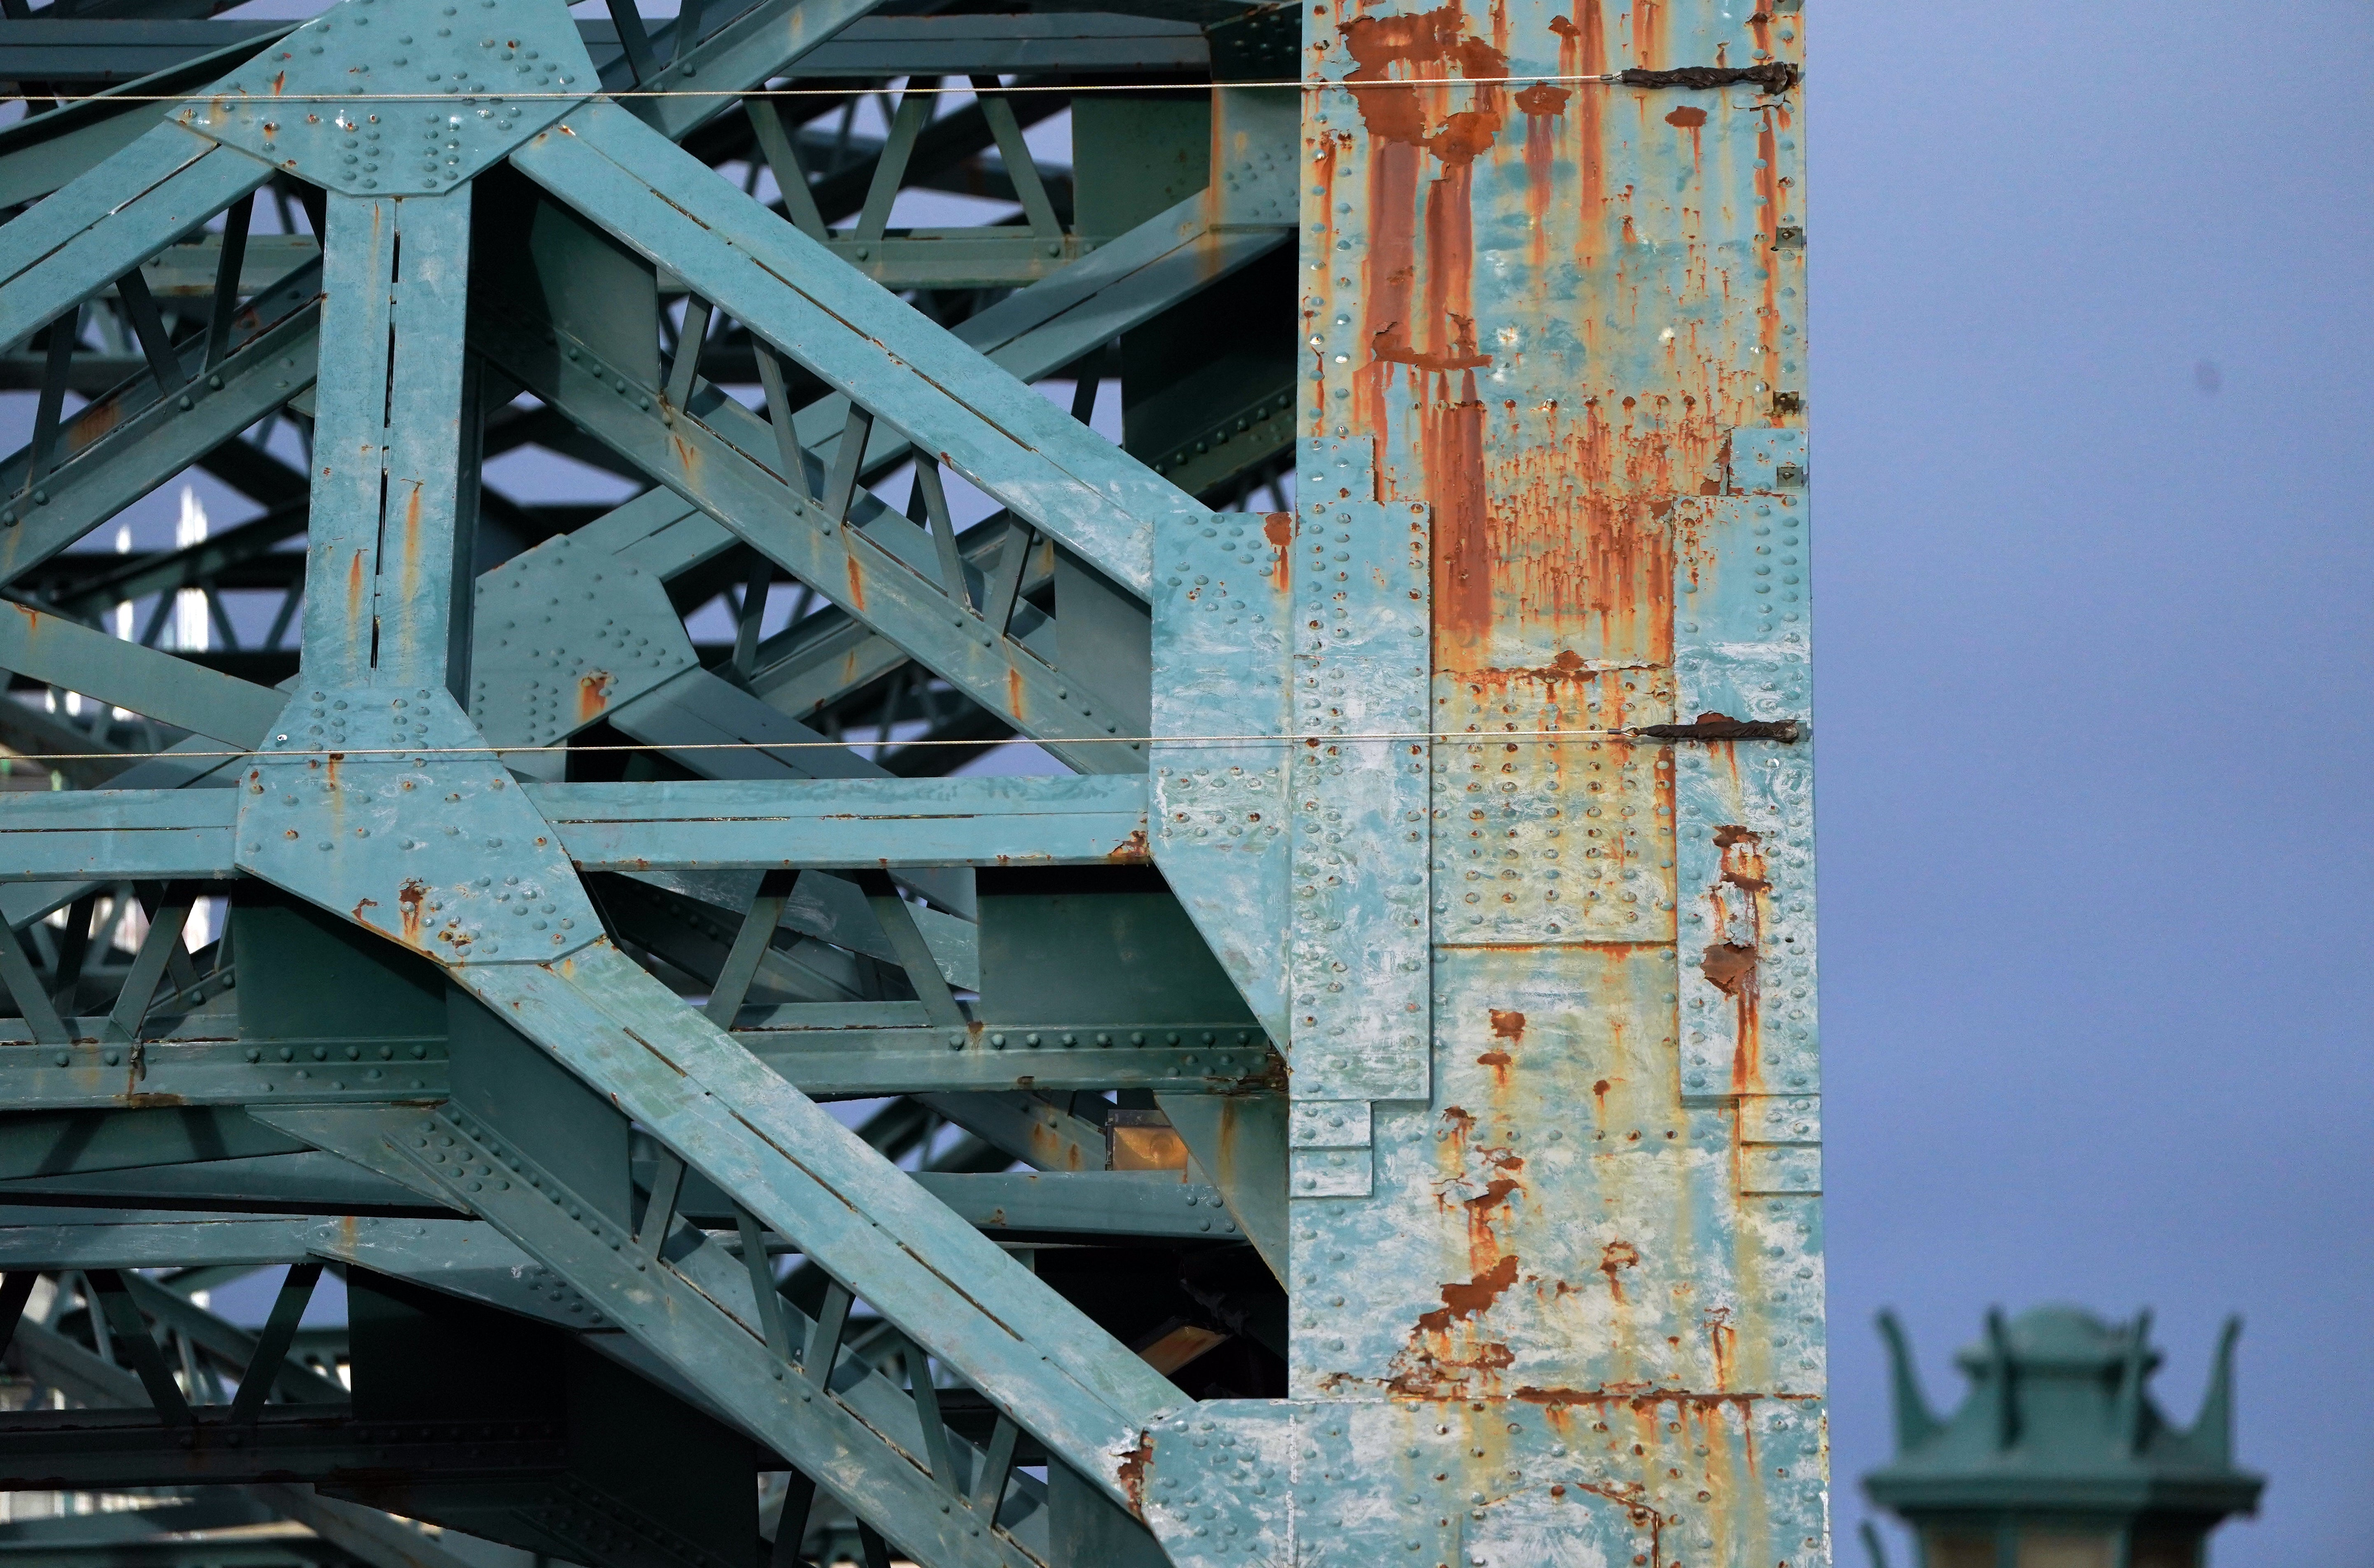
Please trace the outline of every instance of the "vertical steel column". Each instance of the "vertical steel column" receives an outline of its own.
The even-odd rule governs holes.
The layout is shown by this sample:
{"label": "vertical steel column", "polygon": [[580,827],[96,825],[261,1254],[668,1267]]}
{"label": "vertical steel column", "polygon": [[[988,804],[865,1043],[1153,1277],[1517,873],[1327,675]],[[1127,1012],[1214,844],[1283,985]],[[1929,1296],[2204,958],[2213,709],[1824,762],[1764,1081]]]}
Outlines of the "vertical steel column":
{"label": "vertical steel column", "polygon": [[471,585],[462,517],[460,461],[471,190],[464,183],[441,195],[389,198],[327,197],[323,326],[326,373],[320,382],[303,636],[307,679],[328,685],[447,684],[449,669],[466,659],[466,615],[456,613],[456,596]]}
{"label": "vertical steel column", "polygon": [[[1792,3],[1756,7],[1697,0],[1517,0],[1470,16],[1457,5],[1404,16],[1317,3],[1304,13],[1306,99],[1300,280],[1307,373],[1292,573],[1293,872],[1287,903],[1292,1073],[1292,1400],[1206,1408],[1158,1427],[1149,1446],[1147,1513],[1177,1562],[1510,1567],[1544,1562],[1802,1564],[1828,1559],[1816,1071],[1814,1035],[1800,19]],[[1387,642],[1416,608],[1431,666],[1428,722],[1404,714],[1393,667],[1333,668],[1336,626]],[[1403,855],[1387,773],[1353,782],[1363,748],[1426,766],[1424,857]],[[1432,951],[1406,1015],[1431,1020],[1427,1050],[1404,1044],[1396,915],[1415,884]],[[1416,518],[1416,553],[1393,523]]]}

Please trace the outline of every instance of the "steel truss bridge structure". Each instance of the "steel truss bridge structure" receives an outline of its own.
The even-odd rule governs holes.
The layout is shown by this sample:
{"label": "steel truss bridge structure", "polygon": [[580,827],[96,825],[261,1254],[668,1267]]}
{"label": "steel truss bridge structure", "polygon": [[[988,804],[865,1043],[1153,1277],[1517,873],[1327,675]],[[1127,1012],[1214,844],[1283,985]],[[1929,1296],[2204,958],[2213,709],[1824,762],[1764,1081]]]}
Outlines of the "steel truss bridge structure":
{"label": "steel truss bridge structure", "polygon": [[[0,60],[28,111],[1,135],[0,379],[32,403],[29,441],[0,465],[0,730],[63,787],[0,798],[0,1261],[9,1361],[45,1398],[0,1418],[0,1489],[159,1494],[150,1506],[0,1529],[0,1554],[140,1564],[460,1563],[483,1542],[595,1568],[779,1568],[846,1555],[950,1568],[1801,1567],[1828,1562],[1811,813],[1802,20],[1791,0],[1498,0],[1489,7],[1118,0],[1017,11],[891,0],[691,0],[665,21],[537,0],[342,0],[303,23],[209,16],[206,0],[6,0]],[[84,543],[129,505],[194,468],[252,497],[258,515],[202,544],[111,556]],[[481,474],[533,448],[629,480],[617,507],[542,506]],[[260,1329],[209,1311],[203,1293],[264,1270],[280,1293]],[[323,1270],[344,1281],[345,1328],[302,1326]],[[169,646],[166,606],[200,603],[213,646]],[[1071,163],[1035,157],[1028,127],[1069,113]],[[892,222],[962,196],[974,227]]]}

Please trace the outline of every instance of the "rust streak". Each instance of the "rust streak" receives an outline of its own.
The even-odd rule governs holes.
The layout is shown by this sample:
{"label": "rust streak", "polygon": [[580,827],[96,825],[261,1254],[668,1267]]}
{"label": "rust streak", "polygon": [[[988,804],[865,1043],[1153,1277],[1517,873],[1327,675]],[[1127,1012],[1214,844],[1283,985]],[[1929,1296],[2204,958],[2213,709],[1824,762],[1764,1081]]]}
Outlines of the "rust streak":
{"label": "rust streak", "polygon": [[609,672],[593,671],[580,676],[577,703],[577,719],[581,724],[589,722],[600,716],[606,707],[609,693],[614,684],[614,678]]}
{"label": "rust streak", "polygon": [[1620,1276],[1620,1270],[1637,1267],[1640,1261],[1640,1255],[1637,1247],[1628,1241],[1617,1240],[1605,1244],[1603,1247],[1599,1270],[1607,1278],[1614,1301],[1620,1304],[1627,1300]]}
{"label": "rust streak", "polygon": [[400,911],[401,939],[409,946],[419,947],[422,912],[427,887],[419,878],[405,878],[400,885],[397,897]]}
{"label": "rust streak", "polygon": [[1282,592],[1290,587],[1291,560],[1294,526],[1292,513],[1267,513],[1263,526],[1263,536],[1276,553],[1272,574],[1273,585]]}

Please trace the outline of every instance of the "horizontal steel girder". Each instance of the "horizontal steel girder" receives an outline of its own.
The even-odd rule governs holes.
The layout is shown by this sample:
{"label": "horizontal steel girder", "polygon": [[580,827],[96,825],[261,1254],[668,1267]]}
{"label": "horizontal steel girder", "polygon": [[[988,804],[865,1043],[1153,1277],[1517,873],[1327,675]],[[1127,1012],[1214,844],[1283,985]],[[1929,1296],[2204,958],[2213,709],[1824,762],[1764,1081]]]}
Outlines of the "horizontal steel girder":
{"label": "horizontal steel girder", "polygon": [[[582,871],[1135,864],[1146,860],[1146,784],[1142,775],[1091,778],[726,780],[656,784],[529,784],[523,789]],[[0,821],[0,876],[11,881],[221,879],[236,874],[241,790],[98,790],[41,794],[14,806]],[[144,651],[65,622],[58,624],[96,642],[136,654]]]}

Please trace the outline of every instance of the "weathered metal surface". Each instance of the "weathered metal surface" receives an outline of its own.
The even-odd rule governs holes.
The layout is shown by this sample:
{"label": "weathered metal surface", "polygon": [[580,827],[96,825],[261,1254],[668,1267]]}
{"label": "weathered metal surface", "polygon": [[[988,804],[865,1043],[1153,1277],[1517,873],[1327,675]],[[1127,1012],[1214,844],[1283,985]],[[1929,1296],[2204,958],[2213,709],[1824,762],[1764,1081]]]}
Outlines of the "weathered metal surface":
{"label": "weathered metal surface", "polygon": [[558,8],[525,6],[493,14],[483,3],[452,22],[370,0],[344,0],[268,46],[229,76],[197,93],[176,114],[178,123],[325,189],[353,195],[432,194],[462,185],[570,108],[574,95],[594,87],[594,66],[575,29]]}
{"label": "weathered metal surface", "polygon": [[[1600,80],[1603,75],[1801,59],[1793,15],[1591,1],[1388,16],[1316,7],[1305,20],[1308,69],[1343,88],[1306,97],[1304,504],[1345,492],[1327,460],[1349,443],[1375,448],[1374,502],[1430,511],[1433,696],[1431,731],[1431,1084],[1368,1107],[1308,1103],[1297,1036],[1293,1406],[1180,1422],[1153,1438],[1154,1521],[1177,1561],[1229,1562],[1819,1561],[1826,1553],[1817,1101],[1814,1044],[1804,454],[1802,169],[1794,73]],[[1305,1199],[1300,1173],[1333,1159],[1342,1197]],[[1336,965],[1374,950],[1344,930]],[[1324,926],[1296,934],[1325,955]]]}
{"label": "weathered metal surface", "polygon": [[[839,1514],[925,1563],[1816,1563],[1826,1558],[1799,26],[1794,10],[1628,0],[1382,14],[1351,6],[1120,32],[1063,18],[907,18],[833,45],[864,0],[765,0],[641,29],[409,0],[343,0],[157,123],[80,107],[6,139],[0,185],[55,194],[0,231],[0,327],[49,410],[0,475],[0,572],[67,595],[9,618],[0,665],[170,727],[115,789],[12,803],[0,832],[12,927],[65,909],[1,960],[0,1082],[19,1112],[246,1106],[263,1133],[165,1138],[127,1121],[107,1154],[18,1174],[12,1199],[124,1202],[105,1226],[30,1210],[0,1253],[53,1267],[324,1257],[598,1336],[653,1389],[780,1450]],[[1223,85],[1139,116],[1167,164],[1153,191],[1113,191],[1111,158],[1045,175],[993,94],[909,178],[923,98],[864,148],[784,125],[797,99],[735,95],[906,41],[934,61],[1201,53]],[[278,691],[81,624],[135,593],[223,595],[228,550],[79,577],[59,552],[194,459],[251,486],[308,539],[302,670]],[[1262,281],[1295,224],[1299,395],[1273,356],[1224,389],[1172,314],[1220,280]],[[276,175],[327,241],[257,298],[212,300],[194,228]],[[661,486],[535,549],[556,515],[501,499],[478,460],[529,439]],[[893,232],[890,199],[993,145],[1016,225]],[[599,1568],[650,1568],[632,1506],[594,1488],[511,1527]],[[1070,779],[906,778],[1013,732],[1072,767]],[[122,880],[170,880],[129,964],[90,921]],[[684,615],[734,582],[743,635],[704,668]],[[231,436],[283,410],[311,424],[303,475]],[[173,939],[199,895],[229,890],[236,938],[189,954]],[[763,640],[762,598],[780,571],[829,610]],[[1158,360],[1211,380],[1209,406],[1165,412],[1142,383]],[[178,1200],[340,1210],[335,1223],[149,1211]],[[137,1336],[88,1387],[172,1386]],[[1113,1246],[1105,1278],[1064,1246],[1027,1270],[989,1236]],[[1009,509],[958,539],[944,467]],[[910,1095],[853,1133],[809,1095]],[[1116,363],[1133,453],[1088,427]],[[1295,497],[1246,510],[1290,436]],[[788,219],[719,175],[768,163]],[[1304,88],[1263,82],[1298,22]],[[963,1130],[942,1169],[927,1164],[935,1115]],[[1026,382],[1080,377],[1071,417]],[[152,1295],[159,1332],[217,1333]],[[63,394],[131,376],[69,418]]]}

